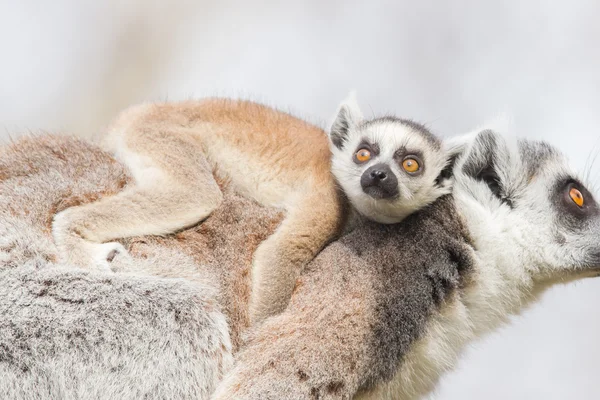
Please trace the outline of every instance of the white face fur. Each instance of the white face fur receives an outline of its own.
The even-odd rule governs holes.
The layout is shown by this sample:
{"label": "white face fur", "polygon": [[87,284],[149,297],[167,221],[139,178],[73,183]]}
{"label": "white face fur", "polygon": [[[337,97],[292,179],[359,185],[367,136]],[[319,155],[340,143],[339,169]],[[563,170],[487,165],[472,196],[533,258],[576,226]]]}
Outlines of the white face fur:
{"label": "white face fur", "polygon": [[507,322],[507,316],[517,314],[538,298],[543,291],[554,284],[567,282],[586,277],[600,276],[600,207],[558,150],[543,142],[512,139],[489,128],[448,141],[447,146],[463,149],[454,162],[453,173],[453,196],[456,215],[466,225],[468,233],[467,259],[473,259],[473,271],[447,307],[428,321],[427,333],[405,360],[395,377],[364,396],[360,399],[412,399],[421,398],[432,389],[441,374],[451,368],[467,343]]}
{"label": "white face fur", "polygon": [[501,277],[510,279],[513,290],[521,289],[534,294],[557,282],[565,282],[587,276],[598,276],[600,272],[600,208],[593,197],[570,167],[564,156],[556,149],[546,143],[523,140],[513,140],[490,130],[483,130],[471,138],[463,156],[459,157],[454,168],[454,195],[475,242],[474,246],[493,260],[489,265],[496,265],[498,269],[493,272],[489,269],[488,283]]}
{"label": "white face fur", "polygon": [[352,95],[340,107],[329,133],[332,155],[332,172],[353,206],[359,213],[372,220],[382,223],[397,223],[410,214],[429,204],[442,195],[449,193],[451,189],[451,182],[447,179],[441,179],[440,174],[447,165],[450,153],[444,149],[442,142],[431,134],[426,128],[414,122],[393,117],[387,117],[365,120]]}

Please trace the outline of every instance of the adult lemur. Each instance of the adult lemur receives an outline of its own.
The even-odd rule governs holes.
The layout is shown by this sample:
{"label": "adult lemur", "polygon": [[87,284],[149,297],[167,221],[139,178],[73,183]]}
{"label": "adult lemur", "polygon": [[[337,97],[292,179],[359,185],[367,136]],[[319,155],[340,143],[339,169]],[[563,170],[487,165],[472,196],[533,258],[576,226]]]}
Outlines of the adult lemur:
{"label": "adult lemur", "polygon": [[[266,206],[283,207],[287,212],[286,218],[274,234],[261,244],[254,255],[252,295],[250,307],[251,319],[257,321],[282,310],[288,301],[300,271],[340,230],[345,222],[345,201],[338,191],[331,170],[329,141],[324,131],[289,115],[254,103],[221,99],[180,103],[141,105],[125,111],[110,128],[104,139],[105,147],[130,169],[136,183],[114,196],[60,212],[54,219],[53,234],[63,260],[75,265],[109,267],[109,262],[117,252],[126,252],[117,242],[105,242],[130,236],[171,233],[197,223],[207,217],[221,203],[222,194],[215,178],[229,181],[236,191]],[[352,95],[340,108],[331,131],[334,156],[333,168],[353,205],[366,217],[385,223],[397,222],[449,191],[449,181],[438,177],[450,158],[441,143],[419,124],[391,117],[364,120]]]}
{"label": "adult lemur", "polygon": [[378,399],[419,399],[431,391],[442,373],[452,368],[461,352],[470,341],[494,329],[535,300],[550,285],[600,275],[600,207],[558,150],[544,143],[524,140],[512,141],[492,130],[484,130],[461,140],[467,147],[454,163],[454,193],[442,197],[425,209],[407,217],[401,224],[387,225],[365,223],[325,248],[309,265],[299,282],[288,307],[282,314],[269,319],[254,332],[249,343],[240,353],[234,369],[217,390],[214,399]]}

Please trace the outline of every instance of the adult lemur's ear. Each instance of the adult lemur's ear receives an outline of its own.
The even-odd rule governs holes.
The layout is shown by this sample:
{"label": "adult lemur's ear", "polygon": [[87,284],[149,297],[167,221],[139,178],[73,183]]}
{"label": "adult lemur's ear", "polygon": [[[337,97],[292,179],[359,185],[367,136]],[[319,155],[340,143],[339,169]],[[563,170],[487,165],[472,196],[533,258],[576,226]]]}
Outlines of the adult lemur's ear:
{"label": "adult lemur's ear", "polygon": [[504,203],[512,206],[515,189],[523,178],[522,173],[519,167],[518,148],[516,148],[516,141],[510,139],[506,133],[511,130],[512,121],[505,115],[500,119],[496,119],[493,124],[487,124],[486,129],[482,129],[461,138],[466,140],[466,146],[461,155],[455,169],[469,178],[485,183],[493,195]]}
{"label": "adult lemur's ear", "polygon": [[446,186],[450,184],[454,174],[454,169],[457,159],[466,151],[468,144],[468,139],[463,136],[459,137],[455,137],[444,140],[443,146],[446,162],[445,166],[436,179],[436,183],[440,186]]}
{"label": "adult lemur's ear", "polygon": [[341,149],[346,141],[347,140],[349,131],[362,121],[363,117],[362,112],[361,112],[356,99],[356,92],[352,90],[344,101],[343,101],[339,107],[336,115],[329,132],[329,137],[332,144],[338,148]]}

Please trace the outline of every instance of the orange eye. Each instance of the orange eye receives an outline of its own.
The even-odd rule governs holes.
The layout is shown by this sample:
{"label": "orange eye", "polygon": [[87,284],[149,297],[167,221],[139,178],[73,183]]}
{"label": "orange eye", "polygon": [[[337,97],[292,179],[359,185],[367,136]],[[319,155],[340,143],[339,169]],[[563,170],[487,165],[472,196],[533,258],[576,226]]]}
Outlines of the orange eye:
{"label": "orange eye", "polygon": [[361,149],[355,154],[356,160],[358,160],[360,162],[365,162],[371,159],[371,153],[369,150],[365,149]]}
{"label": "orange eye", "polygon": [[582,194],[579,190],[575,188],[571,188],[569,194],[569,195],[575,204],[580,207],[583,207],[584,203],[584,198]]}
{"label": "orange eye", "polygon": [[412,173],[417,172],[420,168],[420,166],[417,160],[413,158],[407,158],[402,162],[402,166],[406,172]]}

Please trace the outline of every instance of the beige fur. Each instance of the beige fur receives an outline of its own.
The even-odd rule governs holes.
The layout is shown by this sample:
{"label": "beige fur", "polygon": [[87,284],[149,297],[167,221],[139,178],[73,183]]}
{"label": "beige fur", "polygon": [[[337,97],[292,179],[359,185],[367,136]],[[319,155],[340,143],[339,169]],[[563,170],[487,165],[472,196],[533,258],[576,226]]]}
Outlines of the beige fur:
{"label": "beige fur", "polygon": [[53,225],[53,236],[66,260],[80,266],[94,265],[108,270],[115,253],[125,253],[123,246],[113,241],[120,238],[144,235],[164,235],[196,224],[206,218],[221,204],[223,197],[215,178],[229,182],[234,190],[262,205],[282,208],[288,213],[276,232],[259,246],[254,256],[250,313],[253,320],[259,321],[284,309],[292,292],[295,281],[303,267],[339,230],[343,223],[343,206],[330,171],[330,156],[327,136],[322,130],[289,115],[252,102],[221,99],[208,99],[168,104],[145,104],[128,109],[117,118],[103,138],[104,147],[129,168],[135,183],[116,195],[82,206],[67,209],[56,216]]}
{"label": "beige fur", "polygon": [[116,257],[111,266],[118,273],[84,270],[60,263],[51,234],[52,216],[66,208],[86,204],[119,192],[131,181],[123,166],[97,147],[68,137],[42,136],[22,139],[8,146],[0,146],[0,306],[0,399],[22,400],[43,399],[207,399],[231,364],[248,324],[251,258],[260,242],[273,233],[283,216],[279,210],[261,206],[232,192],[225,183],[221,185],[224,196],[223,204],[201,224],[173,235],[131,238],[123,241],[132,260]]}

